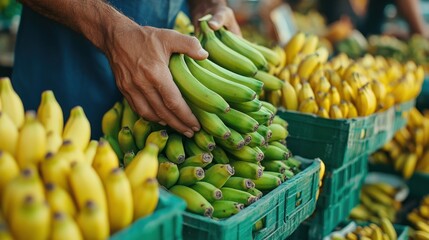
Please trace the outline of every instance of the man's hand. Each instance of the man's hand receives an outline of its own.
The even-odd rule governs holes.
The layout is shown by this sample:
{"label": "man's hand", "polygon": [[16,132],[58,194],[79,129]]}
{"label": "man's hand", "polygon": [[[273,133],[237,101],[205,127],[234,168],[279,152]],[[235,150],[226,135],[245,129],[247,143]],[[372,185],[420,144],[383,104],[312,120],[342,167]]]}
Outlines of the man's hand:
{"label": "man's hand", "polygon": [[198,0],[189,0],[191,10],[192,20],[195,27],[197,34],[199,31],[199,24],[198,19],[208,14],[210,14],[214,17],[208,22],[210,26],[213,30],[217,30],[224,26],[230,31],[240,36],[241,36],[240,28],[236,20],[233,12],[226,4],[224,0],[208,0],[204,1]]}
{"label": "man's hand", "polygon": [[105,52],[115,76],[117,85],[132,107],[139,115],[148,120],[160,123],[162,125],[168,125],[188,137],[192,137],[195,131],[199,131],[200,127],[198,121],[184,100],[179,90],[173,80],[168,67],[170,57],[172,53],[183,53],[195,59],[200,60],[207,58],[208,54],[201,46],[198,40],[194,37],[183,35],[172,30],[167,30],[148,27],[142,27],[130,21],[122,26],[112,34],[105,44],[106,48]]}

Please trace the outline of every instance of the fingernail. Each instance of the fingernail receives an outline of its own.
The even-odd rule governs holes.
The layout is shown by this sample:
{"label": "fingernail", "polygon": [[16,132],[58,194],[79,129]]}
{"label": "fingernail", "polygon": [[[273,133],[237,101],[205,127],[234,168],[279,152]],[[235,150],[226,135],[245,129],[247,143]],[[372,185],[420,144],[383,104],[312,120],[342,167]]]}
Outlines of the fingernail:
{"label": "fingernail", "polygon": [[166,126],[166,122],[162,121],[161,121],[157,123],[161,124],[159,125]]}
{"label": "fingernail", "polygon": [[192,138],[193,135],[194,134],[188,131],[187,131],[183,133],[185,134],[184,135],[189,138]]}
{"label": "fingernail", "polygon": [[207,56],[208,54],[208,52],[204,49],[202,48],[198,51],[198,55],[203,56]]}
{"label": "fingernail", "polygon": [[201,129],[198,127],[192,127],[192,130],[196,132],[197,132]]}
{"label": "fingernail", "polygon": [[219,23],[215,21],[209,21],[209,23],[212,27],[217,28],[219,27]]}

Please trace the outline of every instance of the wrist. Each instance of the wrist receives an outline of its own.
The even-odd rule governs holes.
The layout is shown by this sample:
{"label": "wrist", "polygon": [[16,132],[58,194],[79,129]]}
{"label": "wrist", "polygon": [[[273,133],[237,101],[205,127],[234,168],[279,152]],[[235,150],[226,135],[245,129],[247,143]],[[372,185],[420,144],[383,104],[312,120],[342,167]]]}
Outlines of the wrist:
{"label": "wrist", "polygon": [[213,8],[221,6],[227,6],[226,0],[208,0],[204,1],[198,0],[189,0],[190,11],[192,16],[194,16],[201,13]]}

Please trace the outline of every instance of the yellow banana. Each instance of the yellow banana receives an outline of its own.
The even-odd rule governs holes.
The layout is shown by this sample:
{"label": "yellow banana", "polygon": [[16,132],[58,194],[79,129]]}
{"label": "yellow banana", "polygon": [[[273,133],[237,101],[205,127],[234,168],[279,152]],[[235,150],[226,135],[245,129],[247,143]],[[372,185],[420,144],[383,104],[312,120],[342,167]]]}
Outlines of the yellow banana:
{"label": "yellow banana", "polygon": [[341,84],[341,90],[340,92],[341,98],[345,100],[350,102],[354,102],[356,98],[357,92],[356,93],[350,85],[349,85],[347,81],[342,81]]}
{"label": "yellow banana", "polygon": [[387,93],[383,102],[384,109],[388,109],[394,105],[395,103],[395,98],[393,94],[391,93]]}
{"label": "yellow banana", "polygon": [[379,102],[383,102],[384,98],[386,97],[387,91],[385,85],[379,81],[375,79],[371,81],[371,88],[374,93],[375,97],[378,103]]}
{"label": "yellow banana", "polygon": [[63,133],[64,122],[62,109],[55,97],[53,92],[51,90],[47,90],[42,92],[40,104],[37,111],[37,116],[39,120],[42,124],[46,130],[48,132],[52,131],[60,135]]}
{"label": "yellow banana", "polygon": [[66,190],[52,183],[47,183],[45,184],[46,194],[46,198],[50,208],[51,213],[61,212],[71,217],[75,217],[77,211],[72,198]]}
{"label": "yellow banana", "polygon": [[304,33],[302,32],[298,32],[298,33],[294,35],[286,45],[284,49],[285,49],[286,54],[287,64],[290,64],[294,59],[298,53],[299,53],[303,46],[305,42],[306,37]]}
{"label": "yellow banana", "polygon": [[411,127],[415,128],[419,127],[423,127],[424,121],[424,117],[417,108],[414,107],[410,109],[409,114],[408,122],[407,124]]}
{"label": "yellow banana", "polygon": [[330,101],[331,105],[339,105],[340,103],[341,98],[337,88],[335,86],[331,86],[329,90],[328,94]]}
{"label": "yellow banana", "polygon": [[315,52],[319,42],[319,39],[317,35],[309,35],[311,36],[307,36],[303,45],[300,51],[300,53],[306,54],[310,54],[314,52]]}
{"label": "yellow banana", "polygon": [[323,107],[319,107],[317,114],[319,116],[323,118],[330,118],[328,111]]}
{"label": "yellow banana", "polygon": [[10,79],[8,77],[0,78],[0,100],[2,104],[2,112],[6,113],[12,120],[18,129],[24,124],[24,109],[23,104],[20,98],[14,90],[11,83]]}
{"label": "yellow banana", "polygon": [[299,111],[304,113],[315,114],[316,114],[318,110],[318,106],[314,98],[309,98],[300,103],[299,107]]}
{"label": "yellow banana", "polygon": [[63,142],[61,134],[59,134],[53,131],[49,131],[51,132],[47,132],[46,141],[46,153],[52,152],[50,153],[56,153],[59,149],[61,146]]}
{"label": "yellow banana", "polygon": [[429,150],[426,150],[423,155],[419,160],[417,164],[416,169],[419,170],[427,169],[429,166]]}
{"label": "yellow banana", "polygon": [[156,178],[147,178],[145,181],[136,186],[133,190],[133,199],[135,203],[139,203],[134,205],[134,212],[133,216],[134,220],[144,217],[152,213],[155,209],[157,205],[159,198],[159,190],[158,183]]}
{"label": "yellow banana", "polygon": [[319,106],[320,107],[322,107],[327,110],[328,112],[331,106],[331,100],[328,93],[326,92],[322,92],[320,91],[316,93],[316,101]]}
{"label": "yellow banana", "polygon": [[31,111],[26,113],[24,125],[23,125],[19,135],[18,140],[16,151],[16,160],[21,168],[22,168],[29,164],[37,164],[42,161],[44,156],[46,152],[46,133],[44,128],[42,124],[38,121],[36,117],[35,112]]}
{"label": "yellow banana", "polygon": [[63,135],[63,140],[71,140],[81,151],[85,150],[90,140],[91,134],[91,127],[89,121],[86,116],[82,107],[78,106],[72,109],[69,117],[65,125]]}
{"label": "yellow banana", "polygon": [[349,103],[345,100],[341,100],[339,107],[342,113],[343,118],[348,118],[349,112]]}
{"label": "yellow banana", "polygon": [[429,233],[424,231],[418,230],[414,232],[416,233],[415,234],[414,236],[416,240],[429,240]]}
{"label": "yellow banana", "polygon": [[340,108],[338,105],[334,104],[332,104],[329,113],[331,119],[340,119],[344,118]]}
{"label": "yellow banana", "polygon": [[315,51],[319,58],[321,63],[326,63],[329,57],[329,52],[327,48],[323,46],[319,47]]}
{"label": "yellow banana", "polygon": [[328,92],[331,86],[331,85],[326,77],[322,76],[319,81],[319,84],[315,87],[313,87],[314,92],[320,92],[318,91],[324,92]]}
{"label": "yellow banana", "polygon": [[[312,88],[315,92],[317,92],[316,89],[318,88],[322,77],[325,77],[324,71],[322,70],[316,70],[318,71],[314,71],[310,76],[308,80]],[[327,78],[326,79],[329,83],[329,79]]]}
{"label": "yellow banana", "polygon": [[139,186],[149,178],[155,178],[157,174],[158,170],[158,158],[157,158],[159,150],[155,144],[148,144],[140,151],[136,155],[131,163],[126,167],[125,172],[130,182],[132,189]]}
{"label": "yellow banana", "polygon": [[17,176],[19,175],[19,168],[13,157],[10,153],[3,151],[0,150],[0,201],[2,198],[2,194],[3,190],[8,183]]}
{"label": "yellow banana", "polygon": [[299,102],[303,102],[305,99],[312,98],[314,99],[315,97],[315,95],[312,89],[310,84],[306,81],[305,81],[302,86],[302,88],[298,93],[298,98]]}
{"label": "yellow banana", "polygon": [[319,63],[320,65],[320,60],[317,54],[312,54],[307,56],[299,63],[298,70],[297,72],[301,79],[306,79],[306,81],[315,70],[318,65]]}
{"label": "yellow banana", "polygon": [[359,88],[356,101],[357,103],[357,109],[360,116],[367,116],[375,112],[376,108],[376,99],[374,94],[370,88],[369,90],[369,85],[362,86],[364,87]]}
{"label": "yellow banana", "polygon": [[76,221],[81,231],[82,235],[84,239],[95,239],[99,240],[103,239],[107,239],[109,235],[109,223],[106,211],[104,211],[104,208],[98,205],[96,201],[87,200],[82,207],[76,219]]}
{"label": "yellow banana", "polygon": [[330,69],[328,69],[324,71],[325,75],[328,79],[331,85],[337,87],[337,89],[340,89],[341,85],[341,81],[342,81],[340,74],[336,72],[337,71]]}
{"label": "yellow banana", "polygon": [[277,90],[273,91],[267,91],[266,94],[266,98],[268,102],[269,102],[276,107],[280,106],[281,96],[281,90]]}
{"label": "yellow banana", "polygon": [[402,166],[402,171],[404,179],[410,179],[413,174],[414,173],[417,162],[417,155],[413,153],[409,153],[411,154],[408,154],[407,158],[403,167]]}
{"label": "yellow banana", "polygon": [[285,82],[289,82],[291,75],[291,74],[288,68],[284,67],[278,74],[277,77]]}
{"label": "yellow banana", "polygon": [[88,164],[92,165],[94,158],[96,154],[98,145],[100,143],[96,140],[91,140],[86,149],[85,150],[84,154],[85,156],[85,160]]}
{"label": "yellow banana", "polygon": [[48,239],[55,240],[82,240],[83,238],[82,234],[77,224],[73,218],[66,214],[61,212],[55,212],[52,216],[50,234],[50,238]]}
{"label": "yellow banana", "polygon": [[119,161],[117,156],[107,141],[103,139],[101,139],[98,144],[95,156],[94,157],[92,164],[92,166],[97,173],[101,178],[108,174],[114,169],[118,167],[119,167]]}
{"label": "yellow banana", "polygon": [[15,155],[18,141],[19,135],[18,129],[10,117],[4,112],[0,112],[0,135],[2,136],[0,139],[0,150],[5,151],[11,154],[11,155]]}
{"label": "yellow banana", "polygon": [[62,158],[61,156],[52,154],[53,153],[48,153],[45,158],[40,165],[40,170],[42,177],[43,181],[47,183],[51,183],[57,185],[62,188],[70,192],[70,188],[68,182],[68,176],[70,172],[70,166],[69,162]]}
{"label": "yellow banana", "polygon": [[114,106],[111,108],[105,113],[104,114],[102,118],[102,131],[104,135],[107,135],[112,137],[117,138],[121,125],[123,106],[122,108],[122,103],[118,102],[116,102]]}
{"label": "yellow banana", "polygon": [[72,163],[74,161],[84,162],[85,160],[85,156],[82,150],[77,147],[75,143],[70,140],[65,139],[67,140],[64,140],[58,151],[56,155],[61,158],[68,162],[68,164]]}

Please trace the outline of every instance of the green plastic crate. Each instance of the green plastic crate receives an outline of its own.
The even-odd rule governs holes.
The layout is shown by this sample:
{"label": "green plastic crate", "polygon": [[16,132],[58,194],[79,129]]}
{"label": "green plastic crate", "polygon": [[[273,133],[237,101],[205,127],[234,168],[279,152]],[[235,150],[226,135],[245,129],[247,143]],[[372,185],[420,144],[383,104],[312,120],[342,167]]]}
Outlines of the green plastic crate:
{"label": "green plastic crate", "polygon": [[416,104],[417,108],[421,110],[425,109],[429,109],[429,76],[426,76],[426,77],[423,83],[421,92],[420,93],[416,100]]}
{"label": "green plastic crate", "polygon": [[405,126],[406,126],[408,115],[408,111],[414,107],[416,102],[415,99],[410,101],[396,105],[395,106],[395,113],[394,132],[395,132],[404,127]]}
{"label": "green plastic crate", "polygon": [[[394,226],[397,236],[397,240],[408,240],[409,238],[409,229],[408,227],[404,225],[394,224]],[[343,226],[337,230],[345,233],[347,233],[355,229],[356,226],[366,226],[370,224],[367,222],[347,222],[343,224],[340,224]],[[332,235],[332,233],[331,233],[325,237],[324,236],[324,240],[331,240],[330,235]]]}
{"label": "green plastic crate", "polygon": [[317,203],[317,208],[325,208],[334,205],[342,200],[345,196],[350,194],[351,192],[360,191],[363,184],[368,171],[368,156],[364,155],[355,159],[342,167],[331,171],[328,169],[323,180],[323,185],[321,191],[320,196]]}
{"label": "green plastic crate", "polygon": [[[183,213],[183,239],[190,239],[219,240],[246,239],[284,239],[295,231],[299,224],[309,217],[313,213],[316,206],[316,201],[315,196],[318,189],[320,166],[320,161],[316,160],[312,160],[296,157],[296,159],[300,160],[306,168],[295,176],[264,196],[258,201],[242,210],[240,213],[224,220],[216,220],[187,212]],[[262,229],[256,232],[252,232],[253,225],[262,218],[264,225]]]}
{"label": "green plastic crate", "polygon": [[380,113],[373,114],[369,116],[350,119],[341,119],[339,120],[322,118],[314,115],[305,114],[294,111],[287,111],[280,109],[277,113],[280,117],[286,120],[289,124],[288,128],[289,132],[288,140],[288,146],[292,151],[298,155],[310,158],[314,158],[318,157],[323,160],[328,169],[338,168],[358,157],[373,152],[379,147],[392,138],[393,134],[392,130],[394,118],[393,108]]}
{"label": "green plastic crate", "polygon": [[182,227],[183,219],[182,215],[187,204],[181,199],[161,189],[160,194],[159,202],[154,213],[138,220],[128,227],[116,233],[109,238],[112,240],[135,239],[166,240],[178,240],[182,239]]}

